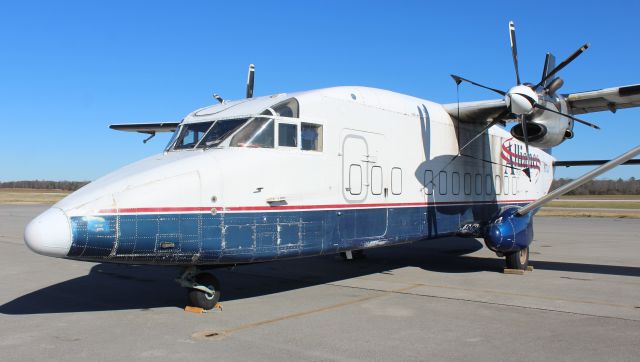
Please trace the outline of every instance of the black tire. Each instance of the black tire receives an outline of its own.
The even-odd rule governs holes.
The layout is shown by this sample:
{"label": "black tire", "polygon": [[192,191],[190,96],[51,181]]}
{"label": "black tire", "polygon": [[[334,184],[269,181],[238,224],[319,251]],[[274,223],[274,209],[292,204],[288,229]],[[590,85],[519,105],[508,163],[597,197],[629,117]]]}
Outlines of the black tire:
{"label": "black tire", "polygon": [[521,250],[517,252],[506,255],[505,254],[506,268],[511,269],[526,270],[528,266],[529,258],[529,247]]}
{"label": "black tire", "polygon": [[190,305],[208,310],[212,309],[218,303],[221,294],[219,281],[217,279],[214,275],[207,273],[201,273],[195,276],[195,281],[199,284],[205,286],[214,291],[213,295],[204,292],[197,289],[189,289],[188,294]]}

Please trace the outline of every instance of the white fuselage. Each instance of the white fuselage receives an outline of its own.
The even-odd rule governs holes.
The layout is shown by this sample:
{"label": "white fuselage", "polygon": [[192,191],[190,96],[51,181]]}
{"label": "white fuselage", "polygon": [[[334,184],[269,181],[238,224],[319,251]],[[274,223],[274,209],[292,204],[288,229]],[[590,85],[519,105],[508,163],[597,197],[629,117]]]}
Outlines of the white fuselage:
{"label": "white fuselage", "polygon": [[[501,206],[524,204],[547,194],[553,178],[552,157],[539,149],[531,147],[529,158],[524,153],[524,146],[501,127],[495,126],[458,155],[458,148],[482,130],[482,125],[459,124],[439,104],[387,91],[357,87],[339,87],[292,94],[285,94],[217,105],[196,111],[186,117],[183,124],[255,115],[283,100],[295,97],[299,103],[299,118],[275,118],[275,146],[271,148],[230,147],[228,141],[215,148],[164,152],[122,168],[91,183],[53,206],[57,219],[64,215],[69,221],[69,235],[47,236],[38,234],[37,223],[26,235],[27,244],[36,251],[49,255],[80,259],[138,263],[203,264],[247,262],[293,256],[313,255],[451,235],[464,223],[488,221]],[[278,146],[279,123],[296,124],[298,131],[304,122],[322,125],[322,151],[302,150],[299,131],[297,147]],[[520,170],[527,166],[531,169],[531,180]]]}

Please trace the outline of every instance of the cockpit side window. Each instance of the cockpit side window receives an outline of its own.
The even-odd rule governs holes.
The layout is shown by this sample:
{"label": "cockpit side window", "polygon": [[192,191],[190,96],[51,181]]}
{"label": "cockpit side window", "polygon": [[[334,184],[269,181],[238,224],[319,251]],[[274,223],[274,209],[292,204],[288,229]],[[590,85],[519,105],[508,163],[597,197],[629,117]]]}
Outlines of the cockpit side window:
{"label": "cockpit side window", "polygon": [[298,143],[298,135],[297,131],[298,127],[296,124],[280,123],[278,125],[278,145],[286,147],[297,147]]}
{"label": "cockpit side window", "polygon": [[323,129],[322,125],[302,122],[301,125],[301,145],[302,150],[322,151],[323,137]]}
{"label": "cockpit side window", "polygon": [[194,123],[183,125],[181,129],[178,137],[173,148],[173,149],[177,150],[184,149],[191,149],[201,140],[204,135],[209,129],[213,122],[204,122],[200,123]]}
{"label": "cockpit side window", "polygon": [[274,119],[265,117],[256,117],[240,131],[234,135],[230,142],[230,147],[244,147],[267,148],[274,148]]}
{"label": "cockpit side window", "polygon": [[299,118],[299,105],[298,101],[294,98],[289,99],[284,101],[272,107],[272,108],[278,116],[285,117],[295,118]]}

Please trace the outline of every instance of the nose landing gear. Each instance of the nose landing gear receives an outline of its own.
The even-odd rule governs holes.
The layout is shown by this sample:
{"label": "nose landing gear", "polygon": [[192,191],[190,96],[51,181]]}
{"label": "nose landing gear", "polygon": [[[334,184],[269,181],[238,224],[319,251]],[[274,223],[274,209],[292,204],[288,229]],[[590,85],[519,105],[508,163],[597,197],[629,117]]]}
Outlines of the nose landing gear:
{"label": "nose landing gear", "polygon": [[181,286],[187,288],[190,305],[207,310],[213,309],[218,302],[221,294],[220,289],[220,284],[218,280],[213,274],[200,271],[197,267],[191,266],[186,268],[176,280]]}

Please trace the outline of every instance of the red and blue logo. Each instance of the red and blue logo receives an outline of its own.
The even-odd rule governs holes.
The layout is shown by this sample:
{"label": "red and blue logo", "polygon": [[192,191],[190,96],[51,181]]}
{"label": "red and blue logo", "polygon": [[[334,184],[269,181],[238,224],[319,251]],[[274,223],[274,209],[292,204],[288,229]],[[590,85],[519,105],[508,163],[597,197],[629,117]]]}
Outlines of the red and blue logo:
{"label": "red and blue logo", "polygon": [[541,168],[541,162],[538,156],[532,153],[527,154],[525,151],[525,146],[512,138],[509,138],[502,143],[501,158],[505,161],[507,165],[519,168],[528,168],[532,170],[536,170],[539,172]]}
{"label": "red and blue logo", "polygon": [[521,170],[527,174],[537,179],[541,172],[549,173],[549,165],[541,160],[536,154],[532,153],[527,154],[526,151],[525,145],[513,138],[509,138],[502,143],[500,156],[502,160],[506,162],[507,169],[505,169],[505,173],[509,173],[514,174],[517,169]]}

